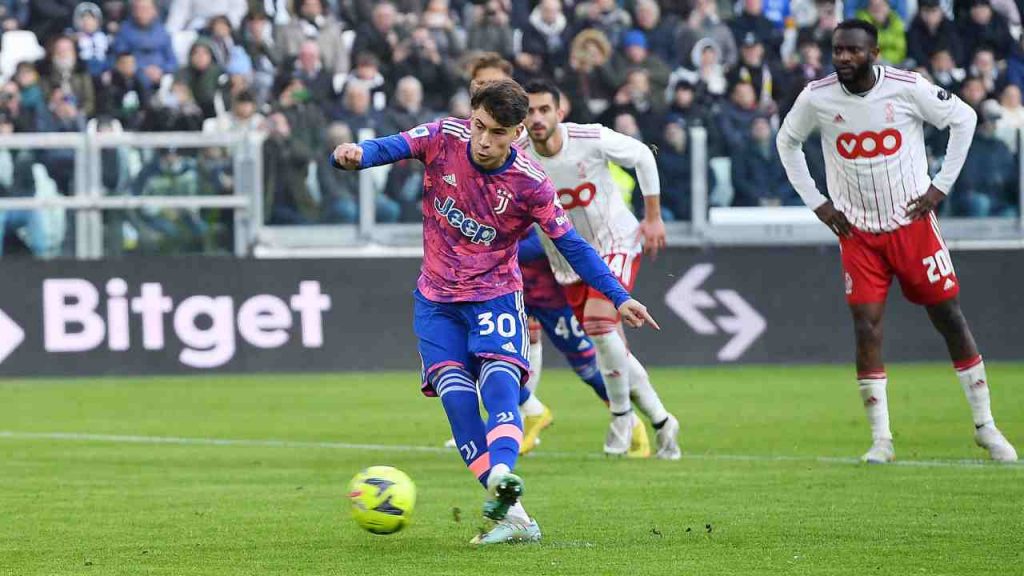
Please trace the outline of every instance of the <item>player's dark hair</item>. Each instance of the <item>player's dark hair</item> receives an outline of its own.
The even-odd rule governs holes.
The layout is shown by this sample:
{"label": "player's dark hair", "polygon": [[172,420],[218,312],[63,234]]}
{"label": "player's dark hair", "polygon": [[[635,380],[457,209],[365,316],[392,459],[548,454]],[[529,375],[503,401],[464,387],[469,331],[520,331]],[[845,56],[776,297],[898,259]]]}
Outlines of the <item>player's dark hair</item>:
{"label": "player's dark hair", "polygon": [[475,77],[478,72],[483,69],[494,68],[500,69],[507,77],[512,77],[513,71],[513,65],[499,54],[495,52],[483,52],[473,60],[470,66],[470,78]]}
{"label": "player's dark hair", "polygon": [[560,104],[561,95],[557,86],[551,80],[540,78],[529,80],[523,87],[527,94],[550,94],[556,107]]}
{"label": "player's dark hair", "polygon": [[872,46],[877,46],[878,42],[878,29],[872,24],[863,20],[853,19],[849,19],[841,22],[835,27],[835,32],[842,30],[852,31],[853,30],[859,30],[864,32],[872,39]]}
{"label": "player's dark hair", "polygon": [[507,127],[512,127],[522,123],[528,112],[528,98],[522,87],[515,81],[506,79],[492,82],[486,84],[471,97],[471,108],[475,110],[482,108],[501,125]]}

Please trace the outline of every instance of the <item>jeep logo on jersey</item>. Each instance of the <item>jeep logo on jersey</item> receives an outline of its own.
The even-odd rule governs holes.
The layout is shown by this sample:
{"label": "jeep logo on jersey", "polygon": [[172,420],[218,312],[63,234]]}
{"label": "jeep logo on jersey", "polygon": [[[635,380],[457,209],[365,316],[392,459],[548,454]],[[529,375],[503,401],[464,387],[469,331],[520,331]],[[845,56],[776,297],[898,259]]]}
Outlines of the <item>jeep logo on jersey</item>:
{"label": "jeep logo on jersey", "polygon": [[842,133],[837,137],[836,145],[839,155],[846,159],[851,160],[862,158],[870,159],[879,156],[889,156],[895,154],[902,146],[902,135],[897,129],[887,129],[880,132],[866,131],[858,134],[850,133]]}
{"label": "jeep logo on jersey", "polygon": [[570,210],[577,207],[586,207],[590,205],[596,196],[596,188],[594,184],[589,182],[585,182],[574,189],[570,188],[565,188],[558,191],[557,195],[562,205],[564,210]]}
{"label": "jeep logo on jersey", "polygon": [[442,204],[440,198],[435,198],[434,204],[437,213],[446,218],[449,225],[457,229],[475,244],[481,244],[489,246],[496,237],[497,233],[495,228],[484,225],[471,217],[467,217],[463,211],[454,207],[455,203],[454,199],[447,196]]}

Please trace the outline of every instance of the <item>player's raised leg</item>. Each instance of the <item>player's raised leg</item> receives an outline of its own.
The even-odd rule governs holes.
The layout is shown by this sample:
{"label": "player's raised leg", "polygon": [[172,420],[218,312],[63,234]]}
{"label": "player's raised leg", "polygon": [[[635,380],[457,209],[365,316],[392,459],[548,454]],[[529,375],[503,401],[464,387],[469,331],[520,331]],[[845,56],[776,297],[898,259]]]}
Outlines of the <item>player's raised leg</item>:
{"label": "player's raised leg", "polygon": [[853,316],[856,344],[856,358],[857,376],[860,394],[871,430],[872,444],[869,450],[861,457],[862,461],[870,463],[884,463],[894,461],[895,455],[889,421],[887,397],[887,378],[882,357],[884,301],[859,304],[852,304],[850,308]]}
{"label": "player's raised leg", "polygon": [[958,296],[943,302],[926,307],[929,318],[944,339],[959,380],[971,410],[975,429],[975,440],[978,445],[988,451],[994,461],[1011,462],[1018,460],[1016,450],[997,428],[991,411],[989,385],[984,363],[960,306]]}

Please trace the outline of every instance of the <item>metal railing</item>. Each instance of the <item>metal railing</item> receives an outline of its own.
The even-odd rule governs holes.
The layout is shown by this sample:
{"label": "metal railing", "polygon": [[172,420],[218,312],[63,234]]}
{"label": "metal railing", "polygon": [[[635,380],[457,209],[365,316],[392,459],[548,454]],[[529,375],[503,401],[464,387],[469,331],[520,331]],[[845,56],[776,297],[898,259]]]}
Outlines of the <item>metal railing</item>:
{"label": "metal railing", "polygon": [[[249,256],[257,231],[256,223],[262,223],[263,170],[261,153],[263,138],[260,134],[248,132],[208,133],[185,132],[151,133],[118,132],[88,132],[84,133],[31,133],[0,136],[0,149],[21,150],[72,150],[74,154],[73,178],[66,196],[36,197],[0,197],[0,211],[58,209],[74,212],[74,256],[78,259],[98,259],[104,256],[104,225],[102,215],[103,211],[121,211],[143,209],[227,209],[232,211],[234,220],[233,252],[237,256]],[[192,148],[199,149],[221,147],[230,150],[234,182],[233,194],[209,196],[135,196],[109,195],[103,183],[102,151],[124,147],[143,149]]]}

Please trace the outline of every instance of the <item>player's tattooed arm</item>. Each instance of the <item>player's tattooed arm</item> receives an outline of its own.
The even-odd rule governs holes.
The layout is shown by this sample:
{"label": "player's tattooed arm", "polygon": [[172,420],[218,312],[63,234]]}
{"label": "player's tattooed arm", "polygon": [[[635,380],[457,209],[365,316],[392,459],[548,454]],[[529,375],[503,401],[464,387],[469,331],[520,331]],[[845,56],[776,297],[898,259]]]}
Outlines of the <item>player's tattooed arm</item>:
{"label": "player's tattooed arm", "polygon": [[909,202],[907,206],[906,213],[907,217],[912,220],[916,220],[927,215],[935,210],[938,206],[945,198],[946,194],[933,185],[931,185],[925,194]]}
{"label": "player's tattooed arm", "polygon": [[818,218],[838,236],[843,237],[848,237],[852,235],[853,228],[844,213],[836,209],[831,200],[829,200],[814,210]]}

